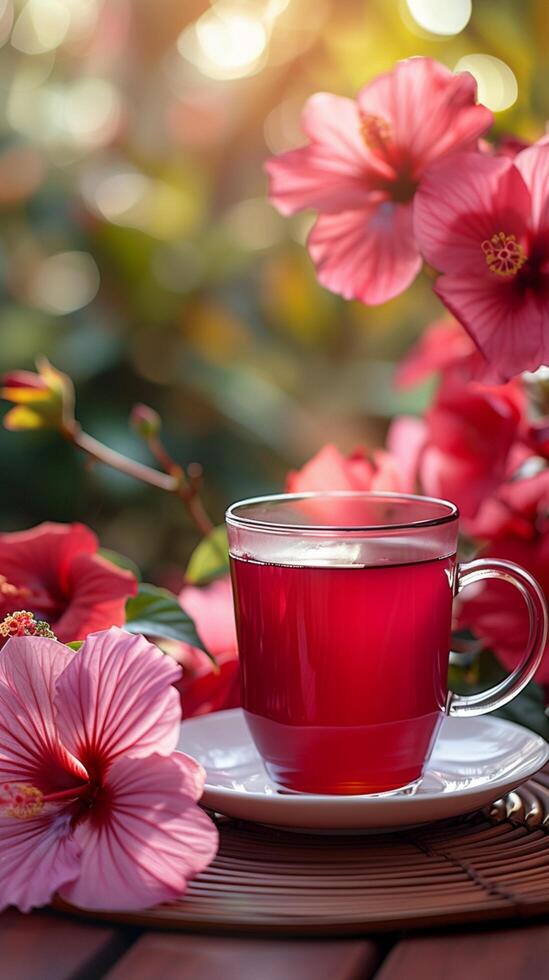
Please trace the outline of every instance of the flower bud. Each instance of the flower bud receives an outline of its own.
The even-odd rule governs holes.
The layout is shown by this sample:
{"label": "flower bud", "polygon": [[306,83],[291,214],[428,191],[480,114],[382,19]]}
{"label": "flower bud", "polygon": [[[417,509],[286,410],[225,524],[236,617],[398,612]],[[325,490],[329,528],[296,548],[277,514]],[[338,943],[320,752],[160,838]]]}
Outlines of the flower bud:
{"label": "flower bud", "polygon": [[58,371],[43,357],[37,360],[37,373],[26,371],[13,371],[4,376],[0,397],[13,403],[15,407],[8,411],[3,420],[4,427],[11,431],[41,428],[63,430],[69,427],[74,421],[74,389],[71,379],[66,375]]}
{"label": "flower bud", "polygon": [[149,406],[140,403],[133,406],[130,418],[130,422],[135,431],[145,440],[155,438],[159,435],[161,427],[161,419],[158,413]]}

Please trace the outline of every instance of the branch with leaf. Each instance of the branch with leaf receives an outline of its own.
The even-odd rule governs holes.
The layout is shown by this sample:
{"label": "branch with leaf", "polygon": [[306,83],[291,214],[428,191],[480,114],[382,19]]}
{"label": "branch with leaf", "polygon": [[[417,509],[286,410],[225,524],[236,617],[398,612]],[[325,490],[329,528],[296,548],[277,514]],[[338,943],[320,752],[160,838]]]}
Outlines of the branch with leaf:
{"label": "branch with leaf", "polygon": [[[201,496],[202,468],[197,462],[183,466],[173,459],[161,439],[161,418],[155,410],[142,404],[135,405],[130,414],[130,424],[146,443],[160,469],[141,463],[116,451],[85,432],[75,416],[75,390],[72,380],[54,367],[44,357],[37,360],[37,372],[14,371],[4,377],[0,397],[13,404],[2,420],[5,428],[11,431],[35,430],[39,429],[55,431],[87,456],[89,460],[106,465],[145,484],[176,495],[182,502],[188,517],[201,536],[201,540],[192,555],[185,576],[186,584],[203,585],[228,572],[228,559],[226,534],[223,526],[216,527],[208,514]],[[146,583],[139,583],[137,594],[127,600],[125,629],[133,633],[141,633],[153,639],[183,642],[206,653],[213,661],[197,631],[192,619],[182,608],[177,597],[165,589]],[[138,570],[125,558],[112,552],[103,552],[106,560],[130,570],[139,578]]]}

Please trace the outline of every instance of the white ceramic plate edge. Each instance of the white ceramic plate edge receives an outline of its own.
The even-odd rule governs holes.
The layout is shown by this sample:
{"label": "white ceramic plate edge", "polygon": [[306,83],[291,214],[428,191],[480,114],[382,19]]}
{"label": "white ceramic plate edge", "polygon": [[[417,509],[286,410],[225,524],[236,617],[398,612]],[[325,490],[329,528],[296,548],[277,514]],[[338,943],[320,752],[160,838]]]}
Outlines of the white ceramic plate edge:
{"label": "white ceramic plate edge", "polygon": [[[542,737],[512,722],[496,718],[483,718],[499,728],[514,730],[523,737],[526,732],[531,740],[533,756],[529,763],[517,766],[515,771],[490,782],[472,787],[468,786],[444,793],[426,791],[414,796],[342,796],[283,794],[267,794],[260,792],[242,792],[206,783],[202,800],[205,805],[228,816],[284,827],[317,830],[371,830],[383,824],[384,829],[396,828],[465,814],[494,801],[520,785],[542,768],[549,758],[549,746]],[[231,709],[227,711],[196,717],[183,722],[181,729],[190,735],[192,728],[208,724],[220,726],[225,718],[229,722],[242,714],[240,709]],[[185,749],[184,740],[181,750]]]}

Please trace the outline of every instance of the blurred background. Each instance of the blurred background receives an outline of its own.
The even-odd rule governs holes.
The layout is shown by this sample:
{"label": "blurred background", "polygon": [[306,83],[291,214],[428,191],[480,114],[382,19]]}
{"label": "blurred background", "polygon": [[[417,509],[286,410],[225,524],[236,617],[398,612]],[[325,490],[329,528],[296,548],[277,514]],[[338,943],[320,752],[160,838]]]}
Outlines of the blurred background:
{"label": "blurred background", "polygon": [[[78,416],[87,430],[117,449],[147,461],[147,451],[126,424],[134,401],[150,403],[163,415],[165,442],[181,462],[199,461],[205,470],[205,498],[217,523],[228,501],[281,487],[288,469],[300,465],[328,440],[348,451],[358,444],[379,445],[393,413],[421,411],[429,399],[429,387],[399,392],[392,386],[393,367],[441,310],[426,278],[383,308],[368,309],[330,295],[317,284],[304,245],[311,218],[282,219],[267,202],[263,162],[270,155],[303,143],[298,120],[304,100],[318,89],[350,95],[398,59],[423,53],[477,76],[480,100],[496,111],[496,135],[512,130],[528,140],[542,135],[549,112],[549,4],[543,0],[215,0],[0,0],[0,183],[2,304],[0,311],[0,370],[30,367],[41,352],[76,381]],[[99,466],[87,473],[83,461],[56,436],[1,431],[0,528],[24,528],[44,520],[82,520],[96,528],[104,545],[126,553],[155,579],[173,583],[197,540],[179,502]]]}

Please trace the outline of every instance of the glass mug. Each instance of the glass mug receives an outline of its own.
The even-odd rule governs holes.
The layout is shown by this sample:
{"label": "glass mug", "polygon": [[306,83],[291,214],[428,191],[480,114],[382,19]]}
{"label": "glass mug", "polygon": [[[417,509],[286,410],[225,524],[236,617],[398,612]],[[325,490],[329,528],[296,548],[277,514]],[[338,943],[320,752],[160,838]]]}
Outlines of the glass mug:
{"label": "glass mug", "polygon": [[[328,794],[373,794],[411,788],[420,780],[444,715],[465,716],[486,713],[509,702],[533,676],[541,660],[547,636],[547,609],[542,591],[527,571],[507,561],[482,559],[462,564],[456,561],[459,509],[450,502],[420,496],[383,493],[338,492],[277,495],[233,503],[226,516],[242,678],[243,707],[249,729],[270,776],[279,784],[293,791]],[[529,619],[529,640],[520,666],[491,690],[466,697],[447,691],[447,677],[453,597],[466,586],[489,578],[503,579],[521,592]]]}

